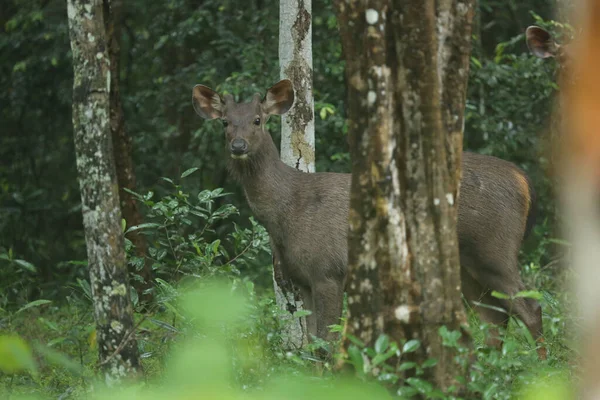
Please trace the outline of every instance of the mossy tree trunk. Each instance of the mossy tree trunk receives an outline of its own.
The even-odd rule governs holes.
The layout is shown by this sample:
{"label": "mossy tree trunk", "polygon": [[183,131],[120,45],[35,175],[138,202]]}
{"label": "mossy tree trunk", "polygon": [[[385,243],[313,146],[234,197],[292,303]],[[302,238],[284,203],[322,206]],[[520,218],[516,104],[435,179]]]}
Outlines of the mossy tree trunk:
{"label": "mossy tree trunk", "polygon": [[[312,19],[311,0],[280,0],[279,58],[280,64],[281,78],[290,80],[294,86],[295,94],[294,106],[286,115],[282,116],[282,129],[280,153],[282,161],[295,168],[305,172],[315,172],[314,104],[312,89],[313,72],[312,68]],[[302,309],[302,299],[299,292],[283,274],[278,261],[274,255],[274,287],[278,304],[283,309],[292,313]],[[305,318],[292,319],[290,314],[286,348],[298,348],[306,345],[308,337]]]}
{"label": "mossy tree trunk", "polygon": [[107,383],[112,384],[126,377],[138,375],[140,369],[140,362],[133,331],[134,327],[122,230],[118,188],[111,141],[110,104],[111,75],[107,36],[105,31],[106,11],[102,0],[68,0],[68,16],[74,71],[73,106],[73,119],[77,165],[82,201],[82,209],[95,318],[100,363]]}
{"label": "mossy tree trunk", "polygon": [[[110,121],[117,178],[120,190],[119,194],[121,211],[128,227],[140,225],[143,221],[136,199],[129,193],[122,189],[136,190],[136,180],[132,155],[132,148],[131,139],[125,128],[125,121],[120,94],[120,28],[122,21],[122,14],[123,0],[103,0],[105,11],[107,17],[105,21],[109,47],[111,88],[110,89]],[[147,258],[147,244],[144,236],[138,230],[127,235],[135,247],[135,254],[145,261],[140,271],[134,271],[144,280],[140,281],[134,280],[133,282],[139,298],[148,303],[153,297],[151,292],[153,277],[151,266],[151,260]]]}
{"label": "mossy tree trunk", "polygon": [[350,214],[349,249],[350,269],[348,291],[349,314],[347,332],[372,347],[380,334],[387,333],[398,342],[416,338],[422,342],[420,350],[413,354],[413,361],[420,362],[433,358],[438,361],[436,366],[426,370],[426,376],[443,389],[450,388],[459,372],[453,360],[454,351],[443,346],[438,331],[443,325],[452,330],[460,330],[467,322],[460,294],[460,272],[456,226],[464,109],[469,62],[471,24],[474,11],[474,0],[411,0],[336,0],[336,5],[346,65],[350,146],[352,158],[352,184]]}

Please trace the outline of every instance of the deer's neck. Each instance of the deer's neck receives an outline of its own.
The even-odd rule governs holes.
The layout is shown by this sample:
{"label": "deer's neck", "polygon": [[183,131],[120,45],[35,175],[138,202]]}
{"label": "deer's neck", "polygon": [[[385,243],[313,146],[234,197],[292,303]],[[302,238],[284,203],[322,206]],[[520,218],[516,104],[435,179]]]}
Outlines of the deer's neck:
{"label": "deer's neck", "polygon": [[230,174],[242,185],[248,202],[256,219],[268,228],[270,232],[277,226],[281,226],[281,219],[291,212],[290,207],[293,203],[292,195],[294,183],[296,176],[300,172],[288,166],[280,160],[278,150],[271,139],[263,147],[258,153],[246,160],[230,160],[229,165]]}

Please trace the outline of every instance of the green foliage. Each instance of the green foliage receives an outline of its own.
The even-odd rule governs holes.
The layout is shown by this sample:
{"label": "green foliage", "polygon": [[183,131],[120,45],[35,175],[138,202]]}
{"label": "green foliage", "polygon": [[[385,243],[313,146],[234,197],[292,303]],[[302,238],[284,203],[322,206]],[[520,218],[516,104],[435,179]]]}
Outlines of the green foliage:
{"label": "green foliage", "polygon": [[[145,235],[149,245],[148,256],[152,261],[152,268],[158,283],[156,287],[160,295],[160,299],[167,301],[173,296],[170,283],[184,278],[192,280],[211,277],[239,277],[243,269],[247,269],[247,276],[258,277],[261,273],[268,274],[267,269],[268,261],[259,267],[261,256],[268,255],[268,235],[263,227],[250,218],[250,228],[243,228],[233,222],[233,231],[224,224],[238,212],[234,206],[226,203],[217,207],[217,202],[227,195],[222,189],[202,190],[195,197],[184,191],[181,185],[168,178],[162,178],[170,188],[170,192],[158,199],[153,191],[143,195],[130,191],[148,210],[145,223],[128,228],[124,233],[139,232]],[[127,248],[130,254],[129,261],[134,270],[139,271],[144,265],[145,259],[133,255],[131,242],[127,241]],[[189,169],[180,176],[183,180],[197,169]],[[142,279],[140,275],[134,274],[134,279]],[[254,267],[259,271],[250,271]]]}
{"label": "green foliage", "polygon": [[13,373],[21,371],[28,371],[35,375],[38,373],[36,365],[32,355],[32,351],[26,342],[18,336],[2,336],[0,339],[0,370],[7,373]]}
{"label": "green foliage", "polygon": [[497,43],[494,56],[489,58],[478,58],[475,52],[471,59],[471,69],[465,118],[464,148],[469,150],[491,155],[514,162],[526,171],[536,191],[536,224],[523,249],[522,261],[546,266],[556,256],[549,241],[555,233],[555,225],[558,219],[554,197],[553,183],[548,173],[550,168],[548,156],[548,119],[553,108],[552,99],[556,95],[558,87],[555,81],[555,64],[514,50],[523,47],[525,35],[521,32],[506,42]]}

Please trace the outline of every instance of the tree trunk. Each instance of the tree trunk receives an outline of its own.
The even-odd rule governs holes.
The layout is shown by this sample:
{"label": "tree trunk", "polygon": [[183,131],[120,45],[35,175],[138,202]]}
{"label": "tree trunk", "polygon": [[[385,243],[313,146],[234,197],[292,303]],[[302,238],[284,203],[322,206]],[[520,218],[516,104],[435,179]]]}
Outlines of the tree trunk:
{"label": "tree trunk", "polygon": [[104,373],[105,381],[110,384],[120,381],[124,377],[137,375],[141,368],[134,334],[133,314],[131,305],[123,236],[121,230],[121,215],[111,139],[110,112],[110,67],[102,0],[68,0],[68,15],[74,71],[73,106],[73,119],[77,164],[82,200],[82,208],[95,317],[100,364]]}
{"label": "tree trunk", "polygon": [[350,208],[348,318],[347,332],[372,347],[379,335],[385,332],[398,342],[418,338],[422,345],[412,361],[422,362],[431,357],[439,361],[428,377],[444,390],[455,383],[454,378],[458,374],[453,351],[442,346],[439,330],[443,325],[452,330],[459,330],[467,322],[460,294],[460,271],[456,231],[458,190],[462,141],[463,113],[468,72],[473,1],[395,0],[337,0],[336,4],[346,65],[349,129],[353,173]]}
{"label": "tree trunk", "polygon": [[294,106],[286,115],[282,116],[281,155],[282,161],[289,165],[306,172],[315,172],[315,166],[314,103],[312,89],[313,72],[312,59],[312,19],[311,0],[280,0],[279,54],[281,78],[291,80],[295,90],[295,97]]}
{"label": "tree trunk", "polygon": [[[110,92],[110,122],[117,178],[120,190],[119,192],[121,212],[128,226],[140,225],[143,221],[136,199],[123,189],[136,190],[136,181],[133,164],[131,139],[127,134],[125,127],[125,122],[120,95],[120,29],[122,14],[122,0],[103,0],[106,16],[106,29],[109,40],[110,74],[111,85]],[[140,299],[148,303],[152,298],[151,292],[153,277],[151,266],[151,260],[147,258],[147,244],[145,238],[140,232],[136,231],[129,234],[129,238],[135,247],[136,255],[144,259],[144,266],[139,272],[135,271],[143,278],[143,282],[134,281],[135,288]]]}
{"label": "tree trunk", "polygon": [[576,26],[582,32],[567,54],[571,57],[569,67],[561,78],[561,94],[563,100],[566,131],[561,132],[564,154],[561,158],[561,196],[565,227],[572,244],[570,251],[575,280],[572,294],[578,303],[577,327],[579,331],[582,379],[578,399],[596,399],[600,397],[600,299],[598,267],[600,256],[600,165],[600,78],[597,72],[597,66],[600,61],[600,27],[597,22],[600,17],[600,4],[595,1],[580,1],[575,10]]}
{"label": "tree trunk", "polygon": [[[312,87],[312,21],[311,0],[280,0],[279,58],[280,62],[281,78],[289,79],[292,83],[295,90],[295,98],[294,105],[290,111],[282,117],[282,129],[280,155],[283,162],[304,172],[315,172],[314,105]],[[291,312],[302,309],[302,300],[299,292],[283,274],[274,254],[273,260],[274,266],[274,287],[278,304],[283,309]],[[287,348],[299,348],[307,343],[307,334],[305,318],[294,319],[290,318],[287,334],[288,339]]]}

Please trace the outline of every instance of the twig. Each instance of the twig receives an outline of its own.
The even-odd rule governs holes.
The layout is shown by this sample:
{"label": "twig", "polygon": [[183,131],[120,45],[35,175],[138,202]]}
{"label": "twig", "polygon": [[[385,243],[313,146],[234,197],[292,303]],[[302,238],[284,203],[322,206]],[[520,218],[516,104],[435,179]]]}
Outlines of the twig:
{"label": "twig", "polygon": [[249,241],[248,245],[238,254],[226,263],[224,266],[229,265],[244,254],[244,253],[248,251],[252,244],[255,234],[254,230],[253,229],[252,237]]}

